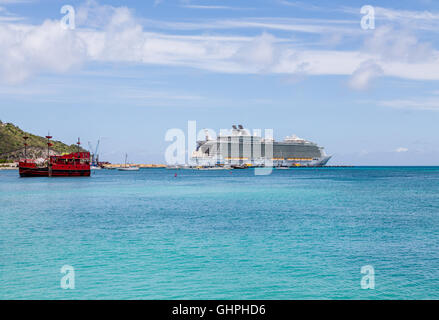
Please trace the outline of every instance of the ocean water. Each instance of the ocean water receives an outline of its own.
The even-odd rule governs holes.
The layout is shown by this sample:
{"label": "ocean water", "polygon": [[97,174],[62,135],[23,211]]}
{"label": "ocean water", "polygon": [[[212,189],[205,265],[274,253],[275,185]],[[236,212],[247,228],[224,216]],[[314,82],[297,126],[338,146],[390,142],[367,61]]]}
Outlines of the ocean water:
{"label": "ocean water", "polygon": [[[439,299],[439,167],[358,167],[354,168],[307,168],[275,171],[269,176],[255,176],[253,170],[207,171],[144,169],[137,172],[97,171],[89,178],[19,178],[17,171],[0,171],[0,299]],[[60,282],[63,275],[60,270],[65,264],[74,267],[75,289],[61,289]],[[360,283],[364,275],[359,271],[368,264],[374,268],[375,289],[362,289]]]}

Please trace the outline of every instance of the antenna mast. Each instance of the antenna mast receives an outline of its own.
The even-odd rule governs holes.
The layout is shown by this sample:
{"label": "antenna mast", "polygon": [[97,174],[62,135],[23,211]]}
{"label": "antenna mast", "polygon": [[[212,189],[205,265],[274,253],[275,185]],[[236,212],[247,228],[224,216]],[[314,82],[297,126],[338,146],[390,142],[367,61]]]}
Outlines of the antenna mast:
{"label": "antenna mast", "polygon": [[24,151],[25,155],[25,162],[27,162],[27,148],[28,144],[27,143],[27,139],[30,137],[26,136],[23,136],[24,141],[24,145],[25,151],[24,149],[25,153]]}
{"label": "antenna mast", "polygon": [[76,143],[78,147],[78,152],[77,150],[78,154],[80,151],[80,147],[81,141],[80,143],[80,139],[78,136],[78,140],[77,143]]}
{"label": "antenna mast", "polygon": [[47,137],[46,135],[47,140],[48,152],[48,162],[50,162],[50,148],[53,144],[50,141],[50,139],[53,137],[49,135],[51,134],[50,133],[49,131]]}

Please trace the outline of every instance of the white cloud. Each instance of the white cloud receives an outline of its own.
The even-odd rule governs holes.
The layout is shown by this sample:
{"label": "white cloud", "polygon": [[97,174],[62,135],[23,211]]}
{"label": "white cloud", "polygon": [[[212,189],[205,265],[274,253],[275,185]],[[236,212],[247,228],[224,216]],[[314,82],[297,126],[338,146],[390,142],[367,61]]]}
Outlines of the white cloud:
{"label": "white cloud", "polygon": [[429,98],[425,99],[424,97],[419,99],[409,99],[391,100],[379,101],[378,104],[382,106],[400,109],[424,110],[439,111],[439,99]]}
{"label": "white cloud", "polygon": [[36,1],[34,0],[0,0],[0,4],[9,4],[24,3],[28,3]]}
{"label": "white cloud", "polygon": [[39,26],[26,26],[0,25],[0,80],[9,83],[16,83],[21,82],[37,72],[51,72],[60,73],[65,72],[75,66],[78,66],[84,59],[84,47],[80,40],[71,33],[61,28],[59,21],[52,21],[48,20]]}
{"label": "white cloud", "polygon": [[[429,22],[433,22],[438,23],[439,16],[439,12],[434,12],[427,10],[422,11],[410,10],[401,10],[376,6],[373,6],[375,11],[375,17],[379,18],[382,21],[388,21],[401,23],[406,25],[411,24],[418,22],[426,23]],[[360,15],[360,7],[347,7],[345,6],[334,10],[355,15]]]}
{"label": "white cloud", "polygon": [[349,81],[350,87],[359,90],[363,90],[369,88],[370,82],[379,76],[383,74],[383,70],[374,60],[369,60],[362,63],[353,73]]}
{"label": "white cloud", "polygon": [[305,10],[316,11],[328,11],[331,10],[327,8],[323,8],[322,6],[317,6],[307,3],[297,1],[293,1],[279,0],[278,2],[283,5],[297,8]]}
{"label": "white cloud", "polygon": [[13,22],[20,21],[24,20],[24,18],[15,16],[0,16],[0,23],[3,22]]}
{"label": "white cloud", "polygon": [[439,19],[439,14],[437,13],[433,13],[429,11],[424,11],[402,10],[398,10],[380,7],[375,7],[375,10],[378,15],[392,20],[401,19],[407,19],[414,20],[418,19],[423,20],[434,20]]}
{"label": "white cloud", "polygon": [[257,70],[261,72],[269,71],[270,67],[275,63],[276,59],[276,48],[274,44],[276,40],[275,37],[267,33],[263,33],[262,35],[255,38],[249,43],[244,45],[235,53],[234,57],[237,61],[249,66],[253,70]]}
{"label": "white cloud", "polygon": [[372,54],[378,55],[382,60],[395,61],[400,61],[410,63],[415,63],[421,61],[431,61],[434,57],[435,53],[430,43],[420,42],[418,40],[413,34],[406,30],[395,29],[394,27],[388,26],[383,26],[371,32],[371,36],[366,38],[364,46],[364,49]]}
{"label": "white cloud", "polygon": [[150,28],[168,30],[202,30],[245,29],[271,30],[276,31],[287,31],[296,33],[311,34],[337,34],[357,36],[361,36],[361,29],[356,27],[352,28],[352,25],[359,23],[355,20],[318,19],[306,18],[268,18],[258,17],[256,18],[224,19],[218,20],[196,20],[189,22],[184,22],[166,21],[146,19],[142,20],[145,26]]}
{"label": "white cloud", "polygon": [[[349,83],[352,88],[359,89],[367,88],[370,82],[378,76],[392,76],[410,79],[439,80],[439,53],[428,44],[420,43],[412,34],[387,27],[378,29],[369,33],[362,50],[324,50],[309,46],[303,41],[296,39],[280,38],[263,30],[259,36],[211,35],[205,33],[186,35],[145,31],[139,20],[134,17],[130,9],[123,7],[102,6],[91,0],[77,10],[77,30],[63,30],[57,21],[46,20],[42,25],[12,24],[0,24],[0,81],[8,83],[16,83],[27,79],[36,73],[63,73],[73,69],[88,61],[99,62],[129,63],[183,66],[224,73],[269,73],[291,75],[346,75],[351,76]],[[341,30],[345,33],[361,34],[360,28],[353,29],[345,26],[340,27],[338,22],[323,24],[319,22],[307,23],[303,20],[275,19],[259,19],[224,20],[215,22],[215,28],[255,28],[265,30],[281,30],[293,32],[308,32],[328,35],[328,31]],[[199,23],[194,25],[184,24],[189,28],[200,28]],[[170,27],[179,27],[171,23]]]}
{"label": "white cloud", "polygon": [[213,10],[217,9],[222,10],[226,9],[227,10],[236,10],[241,8],[239,8],[227,6],[206,5],[194,5],[186,4],[188,5],[183,5],[182,7],[190,9],[202,9]]}
{"label": "white cloud", "polygon": [[409,149],[404,147],[400,147],[394,150],[394,151],[398,153],[407,152],[409,151]]}
{"label": "white cloud", "polygon": [[[10,12],[4,7],[0,6],[0,23],[5,22],[15,22],[25,20],[23,17],[19,16],[16,15]],[[0,0],[0,4],[1,2],[1,0]]]}

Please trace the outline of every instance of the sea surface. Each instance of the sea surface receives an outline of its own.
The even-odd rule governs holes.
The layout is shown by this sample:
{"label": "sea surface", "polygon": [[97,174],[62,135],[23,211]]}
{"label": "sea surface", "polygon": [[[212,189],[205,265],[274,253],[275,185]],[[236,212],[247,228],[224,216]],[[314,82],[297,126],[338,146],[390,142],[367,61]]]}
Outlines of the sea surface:
{"label": "sea surface", "polygon": [[[275,171],[267,176],[254,175],[254,170],[210,171],[143,169],[137,172],[122,172],[110,170],[95,171],[90,178],[18,178],[18,171],[0,171],[0,299],[439,299],[439,167],[357,167],[353,168],[301,168]],[[75,289],[63,289],[61,269],[65,264],[74,268]],[[373,266],[374,289],[362,289],[363,266]]]}

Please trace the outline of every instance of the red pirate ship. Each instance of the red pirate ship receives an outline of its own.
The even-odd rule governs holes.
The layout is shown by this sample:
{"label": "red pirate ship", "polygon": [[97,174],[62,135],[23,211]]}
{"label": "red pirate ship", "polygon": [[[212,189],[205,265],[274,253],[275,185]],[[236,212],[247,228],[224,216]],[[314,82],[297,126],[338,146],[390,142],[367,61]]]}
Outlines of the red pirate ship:
{"label": "red pirate ship", "polygon": [[79,137],[77,142],[78,148],[78,152],[60,156],[56,155],[50,156],[50,148],[53,144],[49,140],[53,137],[49,135],[46,136],[48,149],[47,150],[47,160],[40,164],[32,159],[27,159],[27,141],[28,137],[23,137],[25,149],[25,159],[21,159],[19,163],[19,171],[20,177],[43,177],[90,176],[90,152],[80,152],[80,142]]}

